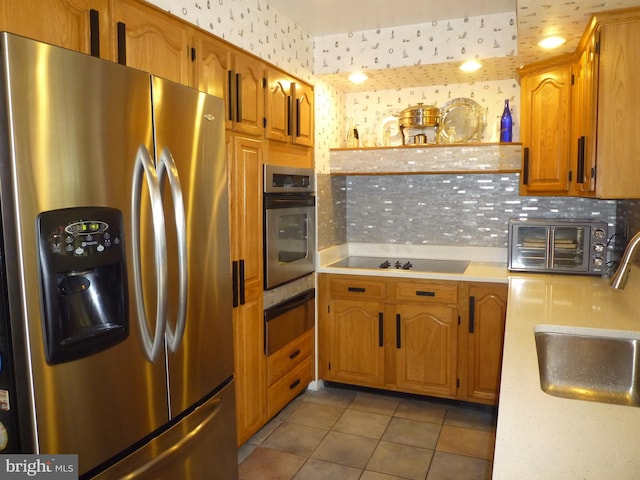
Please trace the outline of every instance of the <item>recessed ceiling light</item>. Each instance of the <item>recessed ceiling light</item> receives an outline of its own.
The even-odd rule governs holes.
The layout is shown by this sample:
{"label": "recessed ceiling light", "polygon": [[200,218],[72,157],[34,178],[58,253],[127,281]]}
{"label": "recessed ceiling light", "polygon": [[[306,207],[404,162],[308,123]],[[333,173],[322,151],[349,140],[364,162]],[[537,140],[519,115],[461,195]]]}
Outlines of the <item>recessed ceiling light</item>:
{"label": "recessed ceiling light", "polygon": [[365,81],[369,78],[369,76],[363,72],[358,71],[350,74],[348,78],[353,83],[359,84]]}
{"label": "recessed ceiling light", "polygon": [[544,49],[553,49],[561,46],[566,43],[566,39],[558,36],[551,36],[542,40],[537,44]]}
{"label": "recessed ceiling light", "polygon": [[478,61],[474,60],[469,60],[460,65],[459,69],[465,72],[473,72],[478,70],[483,67],[482,66]]}

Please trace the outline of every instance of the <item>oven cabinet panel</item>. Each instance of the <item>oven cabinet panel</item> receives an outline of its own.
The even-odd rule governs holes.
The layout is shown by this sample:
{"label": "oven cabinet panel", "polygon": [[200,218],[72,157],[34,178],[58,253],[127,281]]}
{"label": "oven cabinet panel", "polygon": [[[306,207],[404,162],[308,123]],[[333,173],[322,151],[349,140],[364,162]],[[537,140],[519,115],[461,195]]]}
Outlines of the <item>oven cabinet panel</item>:
{"label": "oven cabinet panel", "polygon": [[230,179],[230,209],[232,266],[234,271],[233,304],[234,353],[236,386],[236,411],[238,435],[238,445],[243,444],[267,422],[266,359],[264,352],[264,341],[262,245],[262,185],[263,143],[259,140],[228,133],[227,140],[227,149]]}
{"label": "oven cabinet panel", "polygon": [[268,380],[267,407],[269,419],[274,416],[298,395],[304,391],[313,379],[314,367],[314,329],[310,329],[305,333],[267,357],[267,376]]}

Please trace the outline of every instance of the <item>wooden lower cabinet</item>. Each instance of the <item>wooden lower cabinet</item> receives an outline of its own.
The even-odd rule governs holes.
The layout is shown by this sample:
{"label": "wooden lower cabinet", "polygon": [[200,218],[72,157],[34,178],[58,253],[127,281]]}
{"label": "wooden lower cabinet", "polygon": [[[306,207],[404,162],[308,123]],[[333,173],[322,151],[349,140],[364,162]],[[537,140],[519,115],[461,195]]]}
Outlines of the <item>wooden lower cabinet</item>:
{"label": "wooden lower cabinet", "polygon": [[340,382],[381,387],[385,385],[385,373],[384,368],[385,358],[383,325],[384,321],[384,303],[374,301],[342,299],[338,298],[331,301],[329,308],[329,315],[330,331],[329,342],[332,355],[328,368],[331,379]]}
{"label": "wooden lower cabinet", "polygon": [[[320,378],[336,382],[490,404],[497,402],[506,306],[507,284],[476,283],[329,274],[320,274],[318,281],[318,364]],[[469,320],[475,321],[471,332]],[[472,316],[468,305],[473,305]]]}
{"label": "wooden lower cabinet", "polygon": [[390,363],[394,368],[389,372],[390,382],[397,390],[421,394],[452,398],[456,396],[457,330],[458,315],[456,305],[441,305],[405,304],[391,306],[388,311],[393,313],[390,331],[393,330],[393,341],[389,343]]}
{"label": "wooden lower cabinet", "polygon": [[461,384],[459,394],[460,399],[469,401],[490,404],[496,404],[498,399],[506,314],[508,288],[507,284],[480,283],[461,284],[468,305],[461,305],[461,318],[466,320],[461,321],[459,342],[461,346],[459,367]]}

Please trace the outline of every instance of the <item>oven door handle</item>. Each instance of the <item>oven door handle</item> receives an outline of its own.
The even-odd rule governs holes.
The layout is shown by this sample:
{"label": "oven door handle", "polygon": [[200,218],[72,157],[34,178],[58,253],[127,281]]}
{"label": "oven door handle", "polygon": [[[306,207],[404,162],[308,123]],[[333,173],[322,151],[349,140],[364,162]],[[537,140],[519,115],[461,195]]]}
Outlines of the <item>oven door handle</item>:
{"label": "oven door handle", "polygon": [[264,317],[267,322],[279,316],[304,304],[315,297],[315,289],[310,289],[289,300],[273,306],[265,310]]}

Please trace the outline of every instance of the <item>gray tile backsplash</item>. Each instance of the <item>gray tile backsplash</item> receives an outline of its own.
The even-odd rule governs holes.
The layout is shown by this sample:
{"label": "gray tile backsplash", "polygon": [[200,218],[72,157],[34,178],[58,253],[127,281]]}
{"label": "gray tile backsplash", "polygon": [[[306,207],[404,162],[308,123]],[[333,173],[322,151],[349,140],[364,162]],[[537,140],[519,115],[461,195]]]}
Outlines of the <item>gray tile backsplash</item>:
{"label": "gray tile backsplash", "polygon": [[616,222],[616,201],[611,201],[569,197],[519,197],[519,174],[490,174],[393,175],[387,176],[318,176],[318,244],[320,249],[347,242],[391,244],[507,247],[507,226],[509,218],[524,217],[543,217],[599,219],[607,221],[612,229]]}

